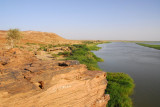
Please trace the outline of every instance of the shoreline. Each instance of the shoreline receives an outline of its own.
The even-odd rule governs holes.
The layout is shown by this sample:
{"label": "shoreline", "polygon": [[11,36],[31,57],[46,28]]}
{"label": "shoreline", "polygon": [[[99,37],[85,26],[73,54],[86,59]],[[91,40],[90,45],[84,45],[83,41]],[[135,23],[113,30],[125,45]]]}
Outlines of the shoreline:
{"label": "shoreline", "polygon": [[128,74],[117,72],[116,73],[110,72],[106,72],[107,76],[106,78],[108,82],[108,84],[105,91],[106,94],[110,94],[110,99],[108,103],[108,107],[118,106],[122,106],[122,107],[126,106],[127,107],[131,107],[133,106],[133,102],[131,96],[132,94],[133,96],[133,92],[134,90],[135,84],[133,80]]}
{"label": "shoreline", "polygon": [[153,48],[159,50],[160,50],[160,45],[155,45],[147,44],[139,43],[135,43],[138,45],[146,47]]}

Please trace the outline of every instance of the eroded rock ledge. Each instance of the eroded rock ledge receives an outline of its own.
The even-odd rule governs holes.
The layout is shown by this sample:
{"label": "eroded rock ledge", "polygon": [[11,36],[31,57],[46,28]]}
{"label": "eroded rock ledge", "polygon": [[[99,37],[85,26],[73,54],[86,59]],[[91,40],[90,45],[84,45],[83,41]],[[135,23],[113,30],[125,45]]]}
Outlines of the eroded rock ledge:
{"label": "eroded rock ledge", "polygon": [[33,54],[26,51],[22,51],[18,49],[12,49],[10,50],[0,51],[0,107],[105,107],[109,99],[109,95],[104,94],[106,87],[107,83],[106,78],[106,73],[101,71],[88,71],[85,65],[81,64],[77,61],[46,61],[38,60]]}

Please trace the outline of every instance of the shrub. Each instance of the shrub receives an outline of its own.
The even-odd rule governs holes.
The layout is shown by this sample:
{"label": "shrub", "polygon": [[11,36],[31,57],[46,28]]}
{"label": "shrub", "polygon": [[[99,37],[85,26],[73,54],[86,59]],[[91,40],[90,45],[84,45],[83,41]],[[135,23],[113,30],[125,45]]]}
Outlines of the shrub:
{"label": "shrub", "polygon": [[9,46],[10,44],[12,49],[17,43],[17,41],[18,43],[21,38],[22,38],[21,33],[19,30],[20,29],[11,29],[8,31],[7,38],[9,44]]}
{"label": "shrub", "polygon": [[130,97],[128,96],[132,94],[134,86],[135,86],[134,83],[133,79],[128,75],[124,73],[109,73],[108,71],[107,75],[107,79],[108,83],[106,91],[107,94],[110,94],[110,99],[108,103],[108,107],[132,107],[132,101]]}

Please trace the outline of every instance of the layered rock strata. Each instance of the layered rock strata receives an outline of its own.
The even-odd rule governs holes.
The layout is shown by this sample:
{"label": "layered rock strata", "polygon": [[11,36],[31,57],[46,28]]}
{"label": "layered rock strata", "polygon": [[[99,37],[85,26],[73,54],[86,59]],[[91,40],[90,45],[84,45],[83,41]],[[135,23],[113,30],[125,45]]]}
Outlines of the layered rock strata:
{"label": "layered rock strata", "polygon": [[38,60],[33,54],[26,51],[22,51],[18,49],[12,49],[10,50],[0,51],[0,107],[105,107],[109,99],[109,95],[104,94],[106,87],[107,83],[106,78],[106,73],[101,71],[88,71],[85,65],[81,64],[77,61],[54,61],[56,60],[46,61]]}

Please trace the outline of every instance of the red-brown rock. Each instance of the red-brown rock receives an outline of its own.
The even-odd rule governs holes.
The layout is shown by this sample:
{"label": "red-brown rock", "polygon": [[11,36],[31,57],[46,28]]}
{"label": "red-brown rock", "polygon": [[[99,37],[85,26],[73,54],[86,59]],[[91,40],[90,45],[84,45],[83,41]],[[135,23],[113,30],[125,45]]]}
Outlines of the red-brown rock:
{"label": "red-brown rock", "polygon": [[80,64],[76,61],[46,61],[38,60],[33,54],[26,51],[22,51],[18,49],[12,49],[10,50],[0,51],[0,107],[105,107],[109,99],[109,95],[104,94],[106,87],[107,83],[106,78],[106,73],[101,71],[88,71],[85,65]]}

